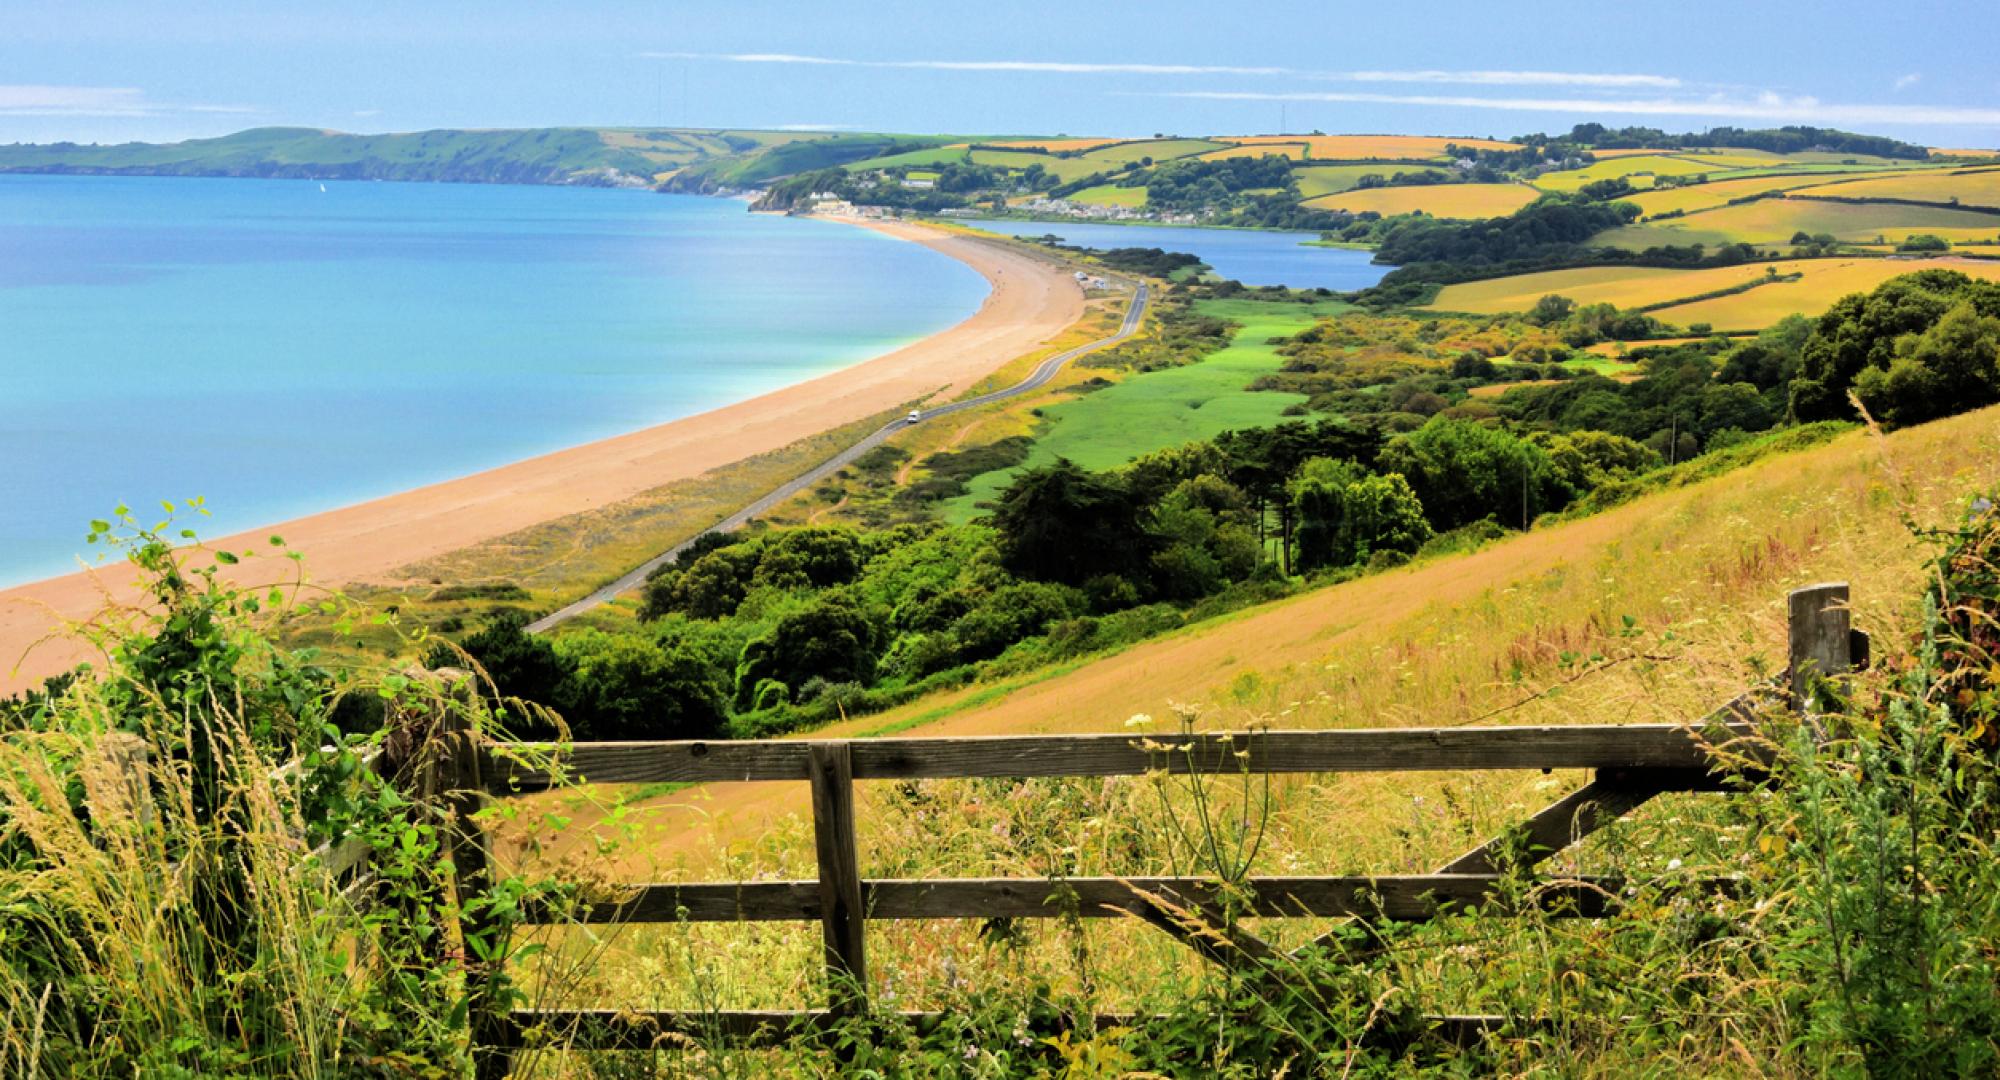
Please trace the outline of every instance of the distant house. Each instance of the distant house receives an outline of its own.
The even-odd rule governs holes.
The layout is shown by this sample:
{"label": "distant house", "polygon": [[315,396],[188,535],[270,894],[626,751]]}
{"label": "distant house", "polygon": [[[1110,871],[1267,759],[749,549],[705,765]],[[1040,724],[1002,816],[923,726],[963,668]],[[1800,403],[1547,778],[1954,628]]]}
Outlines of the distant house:
{"label": "distant house", "polygon": [[909,189],[926,190],[935,188],[935,177],[920,177],[916,175],[910,175],[903,178],[902,187]]}

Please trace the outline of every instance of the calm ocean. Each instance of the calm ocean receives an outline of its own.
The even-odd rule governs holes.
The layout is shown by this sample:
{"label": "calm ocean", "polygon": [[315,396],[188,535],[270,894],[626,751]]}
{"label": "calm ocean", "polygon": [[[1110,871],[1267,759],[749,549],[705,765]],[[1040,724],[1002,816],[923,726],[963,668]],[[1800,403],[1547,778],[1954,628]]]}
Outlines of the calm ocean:
{"label": "calm ocean", "polygon": [[839,368],[945,328],[974,313],[987,291],[978,274],[949,257],[848,225],[747,214],[741,202],[625,191],[506,186],[206,179],[0,176],[0,587],[72,570],[88,523],[122,501],[148,515],[160,500],[204,496],[215,516],[198,527],[210,536],[340,506],[703,411]]}

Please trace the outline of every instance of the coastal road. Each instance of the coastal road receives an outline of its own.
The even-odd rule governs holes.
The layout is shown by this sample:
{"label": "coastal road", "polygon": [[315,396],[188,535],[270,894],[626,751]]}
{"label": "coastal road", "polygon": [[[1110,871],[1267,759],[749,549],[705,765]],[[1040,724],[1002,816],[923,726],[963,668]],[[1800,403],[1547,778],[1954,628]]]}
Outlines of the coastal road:
{"label": "coastal road", "polygon": [[[1119,343],[1133,335],[1141,324],[1149,297],[1148,285],[1139,283],[1118,330],[1110,336],[1069,349],[1042,362],[1026,379],[1010,387],[922,411],[920,423],[1026,393],[1046,385],[1060,370],[1078,358]],[[900,418],[869,434],[816,467],[787,482],[703,532],[732,532],[886,442],[890,436],[913,425]],[[694,542],[694,536],[656,556],[602,588],[527,625],[528,631],[540,634],[641,586],[654,570],[674,559]]]}

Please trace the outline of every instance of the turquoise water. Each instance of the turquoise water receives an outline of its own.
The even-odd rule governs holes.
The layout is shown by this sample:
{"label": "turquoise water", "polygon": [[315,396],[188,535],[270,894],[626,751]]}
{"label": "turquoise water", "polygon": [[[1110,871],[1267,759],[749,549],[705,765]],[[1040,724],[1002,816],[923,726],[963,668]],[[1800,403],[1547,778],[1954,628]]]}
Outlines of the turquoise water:
{"label": "turquoise water", "polygon": [[1197,255],[1223,277],[1251,285],[1269,285],[1351,291],[1376,285],[1393,267],[1374,264],[1372,251],[1306,246],[1302,242],[1319,240],[1318,233],[1189,227],[1002,220],[969,220],[964,223],[1007,235],[1033,237],[1054,234],[1070,245],[1102,249],[1125,247],[1158,248]]}
{"label": "turquoise water", "polygon": [[535,187],[283,181],[215,179],[0,176],[0,586],[73,570],[87,523],[121,501],[147,512],[161,500],[205,496],[215,516],[199,528],[212,536],[371,498],[706,410],[851,364],[950,326],[975,312],[987,289],[964,264],[923,247],[843,224],[751,215],[740,202],[643,192]]}

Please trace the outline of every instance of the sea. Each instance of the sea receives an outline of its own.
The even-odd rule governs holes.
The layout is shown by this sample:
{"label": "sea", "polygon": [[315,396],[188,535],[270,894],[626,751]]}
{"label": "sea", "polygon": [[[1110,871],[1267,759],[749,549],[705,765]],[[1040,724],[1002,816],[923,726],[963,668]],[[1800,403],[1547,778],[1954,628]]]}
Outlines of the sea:
{"label": "sea", "polygon": [[1221,276],[1249,285],[1281,285],[1300,289],[1324,288],[1340,292],[1371,287],[1394,268],[1373,263],[1369,251],[1306,245],[1320,234],[1305,232],[1071,222],[1026,221],[1015,219],[970,219],[964,223],[994,232],[1023,237],[1059,236],[1066,245],[1103,249],[1128,247],[1154,248],[1197,255]]}
{"label": "sea", "polygon": [[0,587],[76,570],[89,522],[125,503],[150,525],[163,502],[202,497],[213,516],[194,524],[209,537],[326,510],[705,411],[853,364],[944,329],[974,313],[988,290],[977,272],[930,249],[846,224],[750,214],[739,200],[582,188],[196,178],[0,176]]}

